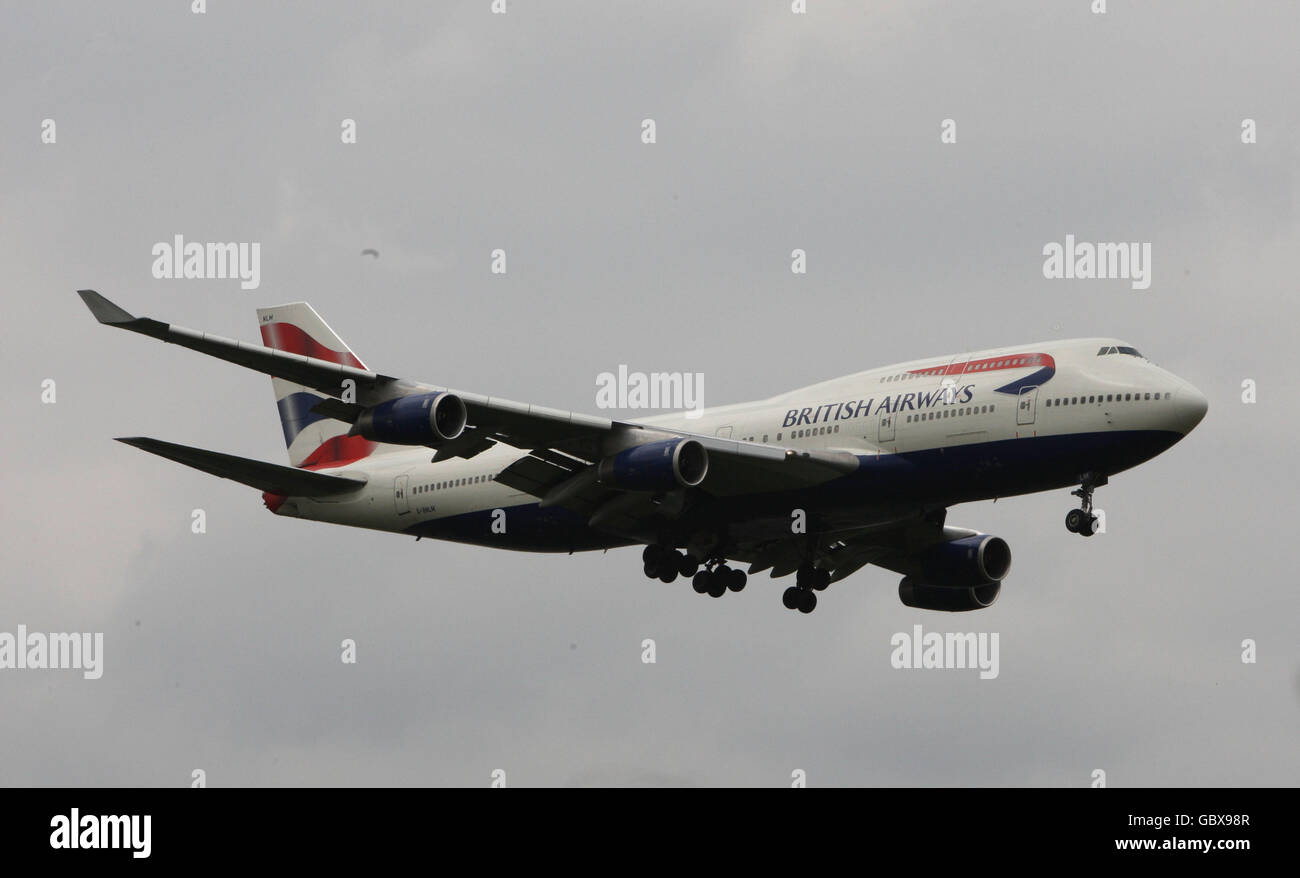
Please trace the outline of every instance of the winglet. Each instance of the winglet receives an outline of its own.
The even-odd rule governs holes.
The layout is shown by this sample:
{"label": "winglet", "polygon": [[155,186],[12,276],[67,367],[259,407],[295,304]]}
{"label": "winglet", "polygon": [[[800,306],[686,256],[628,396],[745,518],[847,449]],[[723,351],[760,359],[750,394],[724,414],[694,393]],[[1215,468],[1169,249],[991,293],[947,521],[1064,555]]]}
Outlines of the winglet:
{"label": "winglet", "polygon": [[135,317],[95,291],[87,289],[77,291],[98,322],[109,325],[133,322]]}

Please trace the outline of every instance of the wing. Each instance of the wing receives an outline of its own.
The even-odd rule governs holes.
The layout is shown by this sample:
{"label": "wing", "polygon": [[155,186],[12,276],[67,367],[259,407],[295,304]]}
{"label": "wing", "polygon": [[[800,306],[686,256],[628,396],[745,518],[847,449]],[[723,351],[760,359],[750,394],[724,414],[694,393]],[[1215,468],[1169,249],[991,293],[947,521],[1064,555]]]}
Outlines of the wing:
{"label": "wing", "polygon": [[[340,398],[337,404],[327,406],[322,413],[340,420],[353,421],[364,408],[412,394],[445,391],[445,387],[394,378],[367,370],[277,350],[255,343],[242,342],[130,314],[93,290],[79,290],[79,294],[99,323],[141,334],[196,351]],[[613,428],[611,420],[458,391],[452,391],[462,398],[471,417],[470,423],[480,436],[526,448],[598,439]],[[340,401],[349,390],[355,393],[356,405]]]}
{"label": "wing", "polygon": [[750,563],[749,575],[770,570],[771,578],[778,578],[795,572],[810,556],[816,567],[831,571],[829,583],[838,582],[871,563],[898,572],[906,572],[914,556],[935,545],[978,535],[976,530],[945,526],[946,509],[938,508],[892,520],[876,522],[868,526],[821,533],[812,538],[802,535],[791,535],[778,538],[739,538],[727,554],[730,559]]}
{"label": "wing", "polygon": [[[702,435],[554,409],[392,377],[372,371],[272,349],[257,343],[242,342],[130,314],[92,289],[77,292],[100,323],[152,337],[335,396],[314,408],[319,414],[353,423],[366,408],[411,394],[450,391],[465,402],[468,427],[461,437],[439,448],[437,459],[453,456],[469,457],[500,441],[529,452],[497,479],[550,503],[586,510],[606,502],[614,492],[597,485],[588,468],[608,455],[639,444],[679,437],[694,438],[709,451],[709,472],[700,489],[716,497],[811,487],[852,472],[859,466],[857,456],[846,451],[806,450]],[[355,394],[355,402],[342,401],[348,390]]]}
{"label": "wing", "polygon": [[343,494],[361,488],[367,482],[363,476],[336,476],[268,463],[143,437],[131,437],[116,440],[151,453],[219,477],[233,480],[266,492],[295,496],[320,497]]}

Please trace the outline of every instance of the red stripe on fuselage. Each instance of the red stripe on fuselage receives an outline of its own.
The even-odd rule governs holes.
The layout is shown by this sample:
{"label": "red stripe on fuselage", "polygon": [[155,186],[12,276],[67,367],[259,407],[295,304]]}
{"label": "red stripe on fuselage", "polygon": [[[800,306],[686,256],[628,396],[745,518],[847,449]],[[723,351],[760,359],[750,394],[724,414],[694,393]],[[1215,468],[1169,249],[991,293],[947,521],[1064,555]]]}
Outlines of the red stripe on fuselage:
{"label": "red stripe on fuselage", "polygon": [[333,350],[318,342],[298,326],[292,324],[278,323],[263,324],[260,328],[265,345],[277,350],[293,353],[365,370],[364,364],[350,352]]}
{"label": "red stripe on fuselage", "polygon": [[912,374],[941,376],[970,374],[975,374],[1010,369],[1037,367],[1055,368],[1054,357],[1045,353],[1022,353],[992,357],[908,371]]}

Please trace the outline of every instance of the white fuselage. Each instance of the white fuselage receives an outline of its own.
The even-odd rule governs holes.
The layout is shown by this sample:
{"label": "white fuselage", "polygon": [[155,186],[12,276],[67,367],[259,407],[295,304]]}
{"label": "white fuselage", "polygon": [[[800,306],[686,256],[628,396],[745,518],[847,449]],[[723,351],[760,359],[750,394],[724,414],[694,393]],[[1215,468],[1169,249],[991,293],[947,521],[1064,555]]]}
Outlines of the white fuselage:
{"label": "white fuselage", "polygon": [[[864,458],[983,446],[1006,441],[1109,434],[1187,433],[1205,413],[1205,399],[1192,385],[1137,355],[1118,351],[1126,344],[1113,338],[1065,340],[916,360],[841,377],[757,401],[703,409],[697,418],[684,411],[635,419],[639,424],[790,448],[847,451]],[[470,459],[454,458],[434,463],[431,449],[386,447],[366,458],[325,472],[364,474],[368,483],[356,492],[336,499],[287,498],[277,514],[388,531],[408,532],[422,522],[537,504],[537,498],[492,480],[527,452],[500,443]],[[990,490],[990,496],[1018,493],[1012,486],[1006,491]]]}

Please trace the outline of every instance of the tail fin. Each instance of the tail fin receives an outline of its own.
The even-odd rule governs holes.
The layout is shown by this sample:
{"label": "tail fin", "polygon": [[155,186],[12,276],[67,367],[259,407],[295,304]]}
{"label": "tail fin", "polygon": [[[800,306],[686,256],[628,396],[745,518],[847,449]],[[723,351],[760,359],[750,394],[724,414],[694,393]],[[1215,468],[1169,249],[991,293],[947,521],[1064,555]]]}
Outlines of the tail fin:
{"label": "tail fin", "polygon": [[[290,462],[295,467],[338,466],[367,456],[375,449],[375,444],[358,436],[348,436],[349,425],[311,410],[316,404],[327,398],[316,390],[275,377],[272,381]],[[257,309],[263,343],[272,349],[298,354],[362,369],[366,367],[308,303],[300,302]]]}

